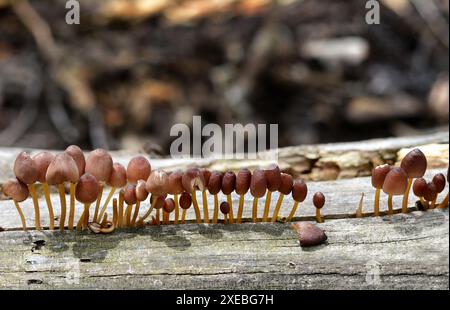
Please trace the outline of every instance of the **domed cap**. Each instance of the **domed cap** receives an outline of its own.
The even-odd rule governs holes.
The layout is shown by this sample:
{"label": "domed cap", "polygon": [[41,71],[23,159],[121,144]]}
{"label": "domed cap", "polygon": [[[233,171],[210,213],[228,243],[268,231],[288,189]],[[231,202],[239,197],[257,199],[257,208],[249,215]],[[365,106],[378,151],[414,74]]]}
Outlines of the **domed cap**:
{"label": "domed cap", "polygon": [[225,201],[220,204],[220,210],[222,213],[223,214],[229,214],[231,209],[230,204],[229,206],[228,202]]}
{"label": "domed cap", "polygon": [[142,201],[146,200],[149,194],[146,188],[146,182],[143,180],[138,180],[137,184],[136,185],[136,197],[138,201]]}
{"label": "domed cap", "polygon": [[111,174],[113,167],[113,161],[109,153],[102,149],[96,149],[89,154],[87,158],[86,163],[85,171],[94,175],[99,182],[107,182]]}
{"label": "domed cap", "polygon": [[111,172],[110,176],[107,183],[111,186],[116,188],[120,188],[124,187],[127,183],[127,179],[126,170],[124,166],[122,164],[118,163],[114,163]]}
{"label": "domed cap", "polygon": [[78,146],[74,145],[70,145],[70,146],[66,148],[65,153],[66,153],[73,158],[77,165],[79,173],[80,176],[84,174],[85,172],[86,160],[83,152]]}
{"label": "domed cap", "polygon": [[417,178],[421,177],[425,174],[427,167],[427,160],[425,156],[422,151],[416,148],[408,153],[401,162],[401,167],[405,172],[408,178]]}
{"label": "domed cap", "polygon": [[159,169],[151,172],[146,184],[147,191],[152,194],[158,196],[163,196],[167,194],[169,190],[169,178],[167,174],[164,170]]}
{"label": "domed cap", "polygon": [[29,194],[29,192],[28,187],[17,179],[9,179],[3,186],[3,191],[6,196],[16,201],[16,202],[20,202],[24,201],[28,198]]}
{"label": "domed cap", "polygon": [[383,185],[383,192],[389,195],[402,195],[405,193],[408,183],[408,179],[407,175],[402,168],[392,168],[390,172],[387,174]]}
{"label": "domed cap", "polygon": [[201,168],[200,171],[203,174],[205,187],[206,187],[207,183],[208,184],[210,176],[211,176],[211,171],[209,169],[205,168]]}
{"label": "domed cap", "polygon": [[325,204],[325,197],[323,193],[321,192],[316,192],[313,197],[313,202],[314,206],[318,209],[321,209]]}
{"label": "domed cap", "polygon": [[36,168],[38,172],[38,176],[37,181],[41,183],[45,183],[46,181],[46,176],[47,170],[50,164],[53,160],[55,156],[52,153],[44,151],[37,154],[33,157],[33,160]]}
{"label": "domed cap", "polygon": [[125,203],[128,205],[132,205],[136,204],[137,200],[136,193],[136,185],[134,184],[128,184],[123,190],[124,195],[123,195]]}
{"label": "domed cap", "polygon": [[183,186],[185,191],[190,192],[194,191],[192,190],[197,190],[202,191],[204,190],[206,186],[204,176],[200,169],[196,168],[189,168],[183,175],[182,180]]}
{"label": "domed cap", "polygon": [[436,187],[432,182],[428,182],[423,195],[424,199],[428,201],[432,201],[436,199],[438,194]]}
{"label": "domed cap", "polygon": [[127,167],[127,172],[128,182],[131,183],[135,184],[139,180],[147,180],[149,177],[151,173],[151,167],[150,163],[145,157],[141,156],[137,156],[133,158],[132,158],[129,163]]}
{"label": "domed cap", "polygon": [[230,194],[235,190],[236,182],[236,177],[235,173],[231,171],[228,171],[223,175],[222,180],[222,191],[225,195],[229,195]]}
{"label": "domed cap", "polygon": [[281,173],[281,180],[279,190],[279,192],[285,195],[287,195],[291,193],[293,186],[293,179],[291,175],[286,173]]}
{"label": "domed cap", "polygon": [[445,188],[446,184],[446,180],[445,176],[441,173],[438,173],[433,177],[432,182],[435,186],[438,193],[441,193]]}
{"label": "domed cap", "polygon": [[260,169],[259,169],[254,170],[251,180],[250,187],[250,189],[251,195],[256,198],[260,198],[263,197],[266,192],[267,188],[267,182],[266,175],[265,171]]}
{"label": "domed cap", "polygon": [[39,174],[36,166],[30,155],[25,152],[21,152],[17,157],[14,164],[14,173],[17,179],[23,183],[28,184],[34,184],[38,180]]}
{"label": "domed cap", "polygon": [[79,179],[79,173],[78,168],[73,158],[65,153],[62,153],[55,156],[55,157],[48,167],[46,175],[46,180],[49,185],[57,185],[62,184],[66,182],[76,183]]}
{"label": "domed cap", "polygon": [[267,168],[265,170],[266,177],[267,183],[267,189],[272,192],[277,191],[279,188],[281,181],[281,172],[277,164],[272,164]]}
{"label": "domed cap", "polygon": [[390,171],[391,170],[391,166],[387,164],[383,164],[385,165],[380,165],[376,167],[372,170],[372,185],[374,188],[381,189],[383,186],[386,176]]}
{"label": "domed cap", "polygon": [[167,200],[166,198],[163,208],[164,212],[169,213],[173,212],[175,208],[175,203],[173,199],[172,198],[168,198]]}
{"label": "domed cap", "polygon": [[235,189],[237,194],[239,195],[243,195],[247,193],[250,188],[251,180],[252,176],[251,171],[246,168],[242,168],[238,173],[236,177],[236,184]]}
{"label": "domed cap", "polygon": [[169,194],[173,194],[171,195],[177,194],[181,194],[184,190],[182,182],[183,172],[180,170],[170,173],[169,178]]}
{"label": "domed cap", "polygon": [[222,173],[217,171],[213,171],[210,176],[209,181],[207,185],[208,189],[210,194],[215,195],[219,193],[221,191],[222,187]]}
{"label": "domed cap", "polygon": [[306,199],[308,191],[308,188],[306,183],[302,179],[298,179],[294,181],[292,189],[292,196],[295,202],[302,202]]}
{"label": "domed cap", "polygon": [[99,192],[99,187],[97,179],[90,173],[86,173],[80,177],[76,186],[75,192],[75,196],[77,200],[83,203],[88,204],[95,202],[97,200]]}
{"label": "domed cap", "polygon": [[427,186],[427,183],[425,179],[423,178],[419,178],[415,180],[413,184],[413,191],[416,197],[423,197]]}
{"label": "domed cap", "polygon": [[190,194],[186,192],[183,192],[180,197],[179,200],[179,204],[182,209],[188,209],[190,208],[192,203],[192,199]]}

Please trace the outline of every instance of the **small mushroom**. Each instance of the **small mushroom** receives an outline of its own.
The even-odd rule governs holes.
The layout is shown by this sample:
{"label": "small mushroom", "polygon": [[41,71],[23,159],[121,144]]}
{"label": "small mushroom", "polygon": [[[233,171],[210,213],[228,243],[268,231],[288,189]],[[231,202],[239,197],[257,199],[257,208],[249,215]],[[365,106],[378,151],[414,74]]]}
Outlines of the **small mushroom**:
{"label": "small mushroom", "polygon": [[28,189],[31,195],[33,202],[35,214],[35,225],[37,231],[41,230],[40,219],[40,211],[38,199],[37,197],[35,184],[38,180],[39,172],[35,164],[30,155],[25,152],[21,152],[17,157],[14,164],[14,173],[17,179],[28,186]]}
{"label": "small mushroom", "polygon": [[179,202],[180,207],[182,210],[182,215],[181,220],[182,224],[184,224],[186,220],[186,214],[187,210],[191,207],[192,203],[192,199],[190,194],[186,192],[184,192],[180,195]]}
{"label": "small mushroom", "polygon": [[298,179],[293,182],[292,193],[292,197],[294,201],[294,204],[292,209],[287,219],[287,222],[290,222],[295,215],[296,212],[298,207],[298,204],[302,202],[306,199],[308,191],[308,188],[306,183],[302,179]]}
{"label": "small mushroom", "polygon": [[224,215],[224,223],[229,223],[229,219],[228,218],[231,208],[231,207],[228,202],[225,202],[225,201],[220,204],[220,209],[221,213]]}
{"label": "small mushroom", "polygon": [[258,219],[257,216],[258,203],[258,199],[264,196],[266,192],[267,188],[267,181],[265,171],[260,169],[256,169],[253,173],[251,180],[250,189],[251,195],[254,197],[252,209],[252,218],[254,223],[256,223]]}
{"label": "small mushroom", "polygon": [[[432,202],[431,203],[436,200],[438,193],[437,189],[434,183],[432,182],[427,182],[427,185],[424,192],[424,198],[428,203]],[[433,208],[433,205],[431,205],[430,208]]]}
{"label": "small mushroom", "polygon": [[429,207],[428,203],[426,203],[423,197],[427,186],[427,183],[425,179],[423,178],[418,178],[414,181],[413,186],[413,192],[420,200],[422,207],[426,209]]}
{"label": "small mushroom", "polygon": [[68,225],[69,231],[73,228],[75,201],[75,185],[79,179],[79,173],[78,168],[73,158],[65,153],[62,153],[55,156],[55,157],[48,167],[46,175],[46,180],[49,185],[58,186],[59,196],[60,196],[61,210],[59,228],[63,232],[65,223],[67,205],[66,204],[65,188],[64,183],[69,181],[70,187],[70,204]]}
{"label": "small mushroom", "polygon": [[281,172],[277,164],[271,164],[270,166],[265,169],[266,178],[267,182],[267,193],[266,197],[264,210],[263,217],[262,221],[267,223],[270,210],[270,208],[272,192],[278,191],[281,181]]}
{"label": "small mushroom", "polygon": [[3,191],[6,196],[12,199],[16,208],[18,213],[21,220],[23,231],[27,231],[27,227],[25,218],[19,203],[25,201],[29,195],[29,191],[28,187],[17,179],[11,179],[3,184]]}
{"label": "small mushroom", "polygon": [[313,197],[313,203],[316,209],[316,220],[318,223],[322,223],[323,221],[320,211],[321,209],[325,204],[325,197],[323,193],[321,192],[316,192]]}
{"label": "small mushroom", "polygon": [[207,185],[209,181],[211,175],[211,171],[210,170],[206,168],[203,168],[199,171],[203,174],[204,182],[204,187],[202,193],[202,202],[204,215],[203,218],[204,223],[209,223],[209,212],[208,207],[207,192]]}
{"label": "small mushroom", "polygon": [[209,193],[214,196],[214,208],[213,219],[213,223],[217,223],[218,221],[219,206],[218,201],[218,193],[221,191],[222,187],[222,173],[217,171],[212,171],[207,185]]}
{"label": "small mushroom", "polygon": [[46,175],[48,167],[55,157],[52,153],[44,151],[37,154],[33,157],[33,159],[35,166],[38,171],[38,177],[37,181],[41,183],[44,193],[49,214],[49,226],[50,230],[54,230],[54,212],[52,202],[50,196],[49,186],[46,180]]}
{"label": "small mushroom", "polygon": [[401,195],[405,194],[405,192],[408,186],[408,180],[407,175],[402,168],[392,168],[390,172],[387,174],[382,188],[385,194],[388,194],[388,214],[391,215],[393,214],[393,196],[397,195]]}
{"label": "small mushroom", "polygon": [[[125,168],[122,164],[118,163],[114,163],[109,177],[107,181],[107,185],[111,188],[109,193],[99,214],[98,219],[102,219],[105,212],[112,198],[115,193],[117,188],[123,188],[127,183],[127,173]],[[136,208],[138,208],[137,205]]]}
{"label": "small mushroom", "polygon": [[243,213],[244,203],[245,194],[249,191],[251,182],[252,175],[249,169],[245,168],[242,168],[238,173],[236,177],[236,193],[240,196],[239,198],[239,202],[237,218],[237,222],[240,223],[242,222],[242,217]]}
{"label": "small mushroom", "polygon": [[139,180],[147,180],[149,177],[151,173],[151,167],[150,163],[145,157],[141,156],[136,156],[131,159],[127,167],[127,174],[128,182],[132,184],[136,184]]}
{"label": "small mushroom", "polygon": [[[432,182],[434,184],[438,195],[445,189],[446,182],[446,178],[445,177],[442,173],[438,173],[433,177]],[[431,206],[431,208],[435,208],[436,206],[436,202],[437,196],[436,199],[433,200]]]}
{"label": "small mushroom", "polygon": [[131,222],[131,226],[135,226],[139,212],[141,202],[146,200],[149,194],[146,188],[146,181],[142,180],[138,180],[137,184],[136,185],[136,198],[137,200],[134,213]]}
{"label": "small mushroom", "polygon": [[136,191],[136,185],[134,184],[128,184],[124,189],[124,200],[127,206],[125,212],[125,227],[130,227],[131,221],[131,214],[133,207],[136,203],[137,202]]}
{"label": "small mushroom", "polygon": [[387,164],[383,164],[385,165],[380,165],[376,167],[372,170],[372,185],[376,190],[375,194],[374,211],[374,216],[379,216],[380,195],[386,176],[390,171],[391,170],[391,166]]}
{"label": "small mushroom", "polygon": [[275,209],[272,217],[271,222],[275,222],[278,218],[279,211],[281,207],[281,205],[285,195],[289,195],[291,193],[293,186],[293,180],[292,176],[286,173],[281,173],[280,185],[278,190],[280,194],[279,195]]}
{"label": "small mushroom", "polygon": [[179,218],[179,196],[184,190],[183,186],[182,181],[183,172],[180,170],[173,172],[169,175],[169,194],[173,194],[173,199],[175,204],[174,221],[175,224],[178,224]]}
{"label": "small mushroom", "polygon": [[74,145],[70,145],[70,146],[66,148],[65,153],[72,157],[74,160],[78,168],[80,178],[85,172],[86,160],[83,152],[78,146]]}
{"label": "small mushroom", "polygon": [[407,214],[409,195],[413,179],[423,177],[426,171],[427,167],[427,161],[426,157],[421,150],[416,148],[411,151],[402,159],[400,167],[407,175],[407,186],[404,193],[402,205],[402,212]]}
{"label": "small mushroom", "polygon": [[292,228],[297,232],[299,239],[299,243],[301,247],[308,247],[315,246],[321,244],[327,240],[327,237],[324,231],[313,224],[308,222],[297,222],[292,224]]}
{"label": "small mushroom", "polygon": [[198,204],[196,196],[196,190],[203,191],[206,186],[204,176],[200,169],[196,168],[189,168],[183,175],[182,180],[183,186],[186,192],[191,193],[192,202],[193,204],[197,223],[200,224],[201,220],[200,210]]}
{"label": "small mushroom", "polygon": [[[165,197],[169,191],[169,175],[163,170],[159,169],[151,172],[150,176],[148,178],[146,183],[146,187],[147,191],[155,197]],[[152,211],[155,207],[154,204],[159,200],[155,198],[151,204],[149,210],[138,220],[139,226],[143,225],[145,219],[150,215]],[[157,216],[159,216],[159,212],[157,212]]]}
{"label": "small mushroom", "polygon": [[88,228],[89,218],[89,211],[91,204],[97,200],[99,189],[98,181],[93,175],[89,173],[85,173],[79,179],[75,189],[75,194],[76,200],[84,204],[84,210],[82,214],[77,223],[76,227],[77,231]]}
{"label": "small mushroom", "polygon": [[171,213],[175,210],[175,201],[171,198],[167,198],[165,201],[163,208],[163,224],[169,224],[170,214]]}
{"label": "small mushroom", "polygon": [[[438,206],[439,209],[443,209],[447,207],[448,207],[449,199],[449,193],[447,193],[446,197],[444,199]],[[447,175],[447,184],[449,181],[449,170],[448,168]]]}
{"label": "small mushroom", "polygon": [[223,194],[227,196],[227,201],[230,207],[230,210],[228,215],[228,219],[230,223],[233,223],[234,221],[233,208],[232,197],[231,195],[234,190],[235,192],[236,182],[236,177],[235,173],[231,171],[228,171],[223,175],[222,180],[222,190]]}
{"label": "small mushroom", "polygon": [[97,149],[91,152],[90,152],[86,160],[85,171],[92,174],[99,182],[99,194],[96,202],[93,221],[96,222],[101,220],[101,218],[98,219],[99,211],[100,206],[103,194],[104,184],[109,180],[113,167],[113,161],[110,155],[106,150],[102,149]]}
{"label": "small mushroom", "polygon": [[160,210],[163,209],[164,205],[165,205],[166,195],[162,196],[156,196],[152,195],[150,198],[150,202],[156,211],[155,218],[154,216],[153,223],[156,223],[154,224],[159,225],[160,223]]}

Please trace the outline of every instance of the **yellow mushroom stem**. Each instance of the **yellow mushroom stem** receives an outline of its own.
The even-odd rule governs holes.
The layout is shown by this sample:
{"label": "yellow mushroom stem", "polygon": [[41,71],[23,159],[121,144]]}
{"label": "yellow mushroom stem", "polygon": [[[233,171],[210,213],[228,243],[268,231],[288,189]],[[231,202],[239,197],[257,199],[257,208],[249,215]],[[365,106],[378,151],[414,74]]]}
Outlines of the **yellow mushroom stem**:
{"label": "yellow mushroom stem", "polygon": [[224,218],[223,222],[224,224],[228,224],[229,223],[228,220],[228,214],[224,214]]}
{"label": "yellow mushroom stem", "polygon": [[123,227],[123,223],[124,209],[124,195],[123,191],[120,191],[119,196],[119,202],[118,219],[118,227]]}
{"label": "yellow mushroom stem", "polygon": [[144,220],[150,215],[154,208],[158,199],[159,198],[155,196],[148,211],[141,217],[139,219],[137,223],[138,226],[142,226],[144,224]]}
{"label": "yellow mushroom stem", "polygon": [[99,191],[95,207],[94,215],[93,220],[93,222],[97,222],[97,219],[99,219],[98,215],[99,211],[100,204],[102,199],[104,186],[101,182],[99,185]]}
{"label": "yellow mushroom stem", "polygon": [[21,220],[23,231],[27,231],[27,227],[25,218],[21,208],[19,204],[16,200],[12,200],[14,201],[14,204],[19,214],[19,216]]}
{"label": "yellow mushroom stem", "polygon": [[174,200],[175,205],[174,214],[174,223],[177,224],[178,224],[179,218],[179,207],[178,194],[174,194],[173,198]]}
{"label": "yellow mushroom stem", "polygon": [[35,212],[35,224],[36,230],[40,231],[41,230],[40,219],[40,212],[38,199],[37,197],[35,184],[29,184],[28,187],[30,194],[32,198]]}
{"label": "yellow mushroom stem", "polygon": [[201,216],[200,211],[197,200],[196,196],[196,192],[194,189],[191,194],[192,197],[192,201],[195,213],[197,225],[201,223]]}
{"label": "yellow mushroom stem", "polygon": [[436,198],[432,200],[431,203],[430,209],[434,209],[436,206]]}
{"label": "yellow mushroom stem", "polygon": [[71,230],[73,229],[74,222],[75,206],[75,185],[74,183],[70,183],[70,201],[69,214],[68,225],[68,229]]}
{"label": "yellow mushroom stem", "polygon": [[214,194],[214,208],[213,219],[213,223],[218,223],[219,208],[218,195],[216,194]]}
{"label": "yellow mushroom stem", "polygon": [[394,196],[390,195],[388,197],[388,215],[392,215],[393,213],[393,197]]}
{"label": "yellow mushroom stem", "polygon": [[164,211],[163,214],[163,224],[167,225],[168,223],[169,225],[169,213],[168,213]]}
{"label": "yellow mushroom stem", "polygon": [[50,230],[54,230],[54,212],[51,199],[50,196],[49,186],[48,183],[43,183],[42,185],[46,202],[49,214],[49,228]]}
{"label": "yellow mushroom stem", "polygon": [[447,207],[449,203],[449,194],[447,194],[443,201],[438,205],[439,210],[440,209],[443,209]]}
{"label": "yellow mushroom stem", "polygon": [[118,205],[117,200],[115,197],[113,200],[113,221],[112,221],[115,227],[117,227],[118,223]]}
{"label": "yellow mushroom stem", "polygon": [[256,197],[254,197],[252,209],[252,218],[254,223],[258,222],[257,221],[257,214],[258,202],[258,198]]}
{"label": "yellow mushroom stem", "polygon": [[156,209],[155,215],[156,225],[160,225],[160,209]]}
{"label": "yellow mushroom stem", "polygon": [[99,214],[98,218],[103,218],[104,213],[105,213],[108,206],[110,202],[116,191],[116,189],[115,187],[111,187],[111,189],[107,197]]}
{"label": "yellow mushroom stem", "polygon": [[136,203],[134,212],[131,222],[131,226],[135,226],[137,219],[140,209],[141,201],[138,200]]}
{"label": "yellow mushroom stem", "polygon": [[267,222],[268,220],[268,219],[270,208],[271,199],[272,193],[271,191],[268,191],[266,195],[265,205],[264,210],[262,222]]}
{"label": "yellow mushroom stem", "polygon": [[379,211],[380,199],[381,189],[379,188],[377,188],[375,192],[374,210],[374,216],[379,216]]}
{"label": "yellow mushroom stem", "polygon": [[60,231],[64,231],[65,221],[67,204],[66,206],[66,200],[64,183],[62,183],[58,185],[58,188],[61,206],[61,212],[60,216],[59,229]]}
{"label": "yellow mushroom stem", "polygon": [[228,215],[227,218],[229,222],[230,223],[234,223],[233,208],[233,206],[232,197],[230,193],[228,196],[227,194],[227,201],[230,207],[230,210]]}
{"label": "yellow mushroom stem", "polygon": [[403,197],[402,208],[402,213],[405,213],[405,215],[408,211],[408,203],[409,195],[412,184],[413,179],[412,178],[408,178],[408,182],[406,190]]}
{"label": "yellow mushroom stem", "polygon": [[245,197],[244,195],[240,195],[238,208],[237,221],[239,223],[243,222],[242,221],[243,209],[244,205],[244,201]]}
{"label": "yellow mushroom stem", "polygon": [[186,209],[182,209],[182,213],[181,222],[183,224],[185,224],[186,219],[186,215],[187,211]]}
{"label": "yellow mushroom stem", "polygon": [[420,203],[421,203],[423,208],[426,210],[430,207],[429,206],[428,202],[425,201],[423,197],[418,198],[420,199]]}
{"label": "yellow mushroom stem", "polygon": [[298,207],[299,202],[298,201],[294,201],[294,204],[292,209],[287,219],[287,222],[290,222],[293,218],[294,217]]}
{"label": "yellow mushroom stem", "polygon": [[131,215],[133,207],[134,206],[129,204],[126,209],[125,216],[125,225],[126,227],[130,227],[131,221]]}
{"label": "yellow mushroom stem", "polygon": [[204,215],[204,223],[209,223],[209,216],[208,207],[208,203],[206,191],[207,190],[203,191],[202,192],[202,200]]}
{"label": "yellow mushroom stem", "polygon": [[83,229],[87,228],[88,223],[89,219],[89,210],[90,204],[86,203],[85,202],[83,212],[79,219],[77,223],[76,228],[77,231],[81,231]]}
{"label": "yellow mushroom stem", "polygon": [[271,219],[271,222],[276,222],[278,218],[278,216],[281,206],[284,196],[283,192],[282,194],[281,192],[277,201],[276,207],[275,207],[273,215]]}
{"label": "yellow mushroom stem", "polygon": [[323,220],[321,215],[320,210],[319,208],[316,208],[316,219],[317,223],[323,223]]}

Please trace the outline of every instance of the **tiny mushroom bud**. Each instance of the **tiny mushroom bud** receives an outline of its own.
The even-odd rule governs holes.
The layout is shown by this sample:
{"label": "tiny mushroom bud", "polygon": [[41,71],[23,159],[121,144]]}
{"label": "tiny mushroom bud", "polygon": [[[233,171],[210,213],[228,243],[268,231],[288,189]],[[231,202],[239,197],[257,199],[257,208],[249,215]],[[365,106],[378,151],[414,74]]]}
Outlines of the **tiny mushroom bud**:
{"label": "tiny mushroom bud", "polygon": [[132,205],[136,204],[137,200],[136,193],[136,185],[134,184],[128,184],[124,189],[124,200],[127,205]]}
{"label": "tiny mushroom bud", "polygon": [[169,190],[169,178],[167,173],[163,170],[157,169],[159,170],[156,170],[152,171],[146,183],[146,187],[147,191],[153,195],[158,196],[163,196],[167,194]]}
{"label": "tiny mushroom bud", "polygon": [[425,156],[422,151],[416,148],[408,153],[401,162],[401,167],[406,174],[408,178],[417,178],[422,177],[425,173],[427,166],[427,160]]}
{"label": "tiny mushroom bud", "polygon": [[437,197],[438,193],[435,184],[432,182],[428,182],[423,195],[424,199],[428,201],[434,201]]}
{"label": "tiny mushroom bud", "polygon": [[179,200],[180,207],[185,210],[189,209],[190,208],[192,203],[192,199],[190,194],[186,192],[183,192],[180,197]]}
{"label": "tiny mushroom bud", "polygon": [[149,162],[145,157],[141,156],[137,156],[133,158],[132,158],[129,163],[127,167],[127,174],[128,180],[129,182],[134,184],[138,182],[138,180],[147,180],[149,177],[151,173],[151,166]]}
{"label": "tiny mushroom bud", "polygon": [[126,170],[124,166],[119,163],[114,163],[112,167],[111,173],[110,175],[107,183],[112,187],[116,188],[120,188],[124,187],[127,183],[127,179]]}
{"label": "tiny mushroom bud", "polygon": [[220,204],[220,211],[225,215],[229,214],[231,209],[229,204],[227,204],[229,203],[225,201]]}
{"label": "tiny mushroom bud", "polygon": [[4,183],[3,186],[3,191],[6,196],[12,199],[17,202],[21,202],[26,200],[29,196],[29,192],[28,187],[17,179],[11,179]]}
{"label": "tiny mushroom bud", "polygon": [[207,185],[208,189],[210,194],[215,195],[216,195],[221,191],[222,187],[222,173],[217,171],[213,171],[210,176],[209,181]]}
{"label": "tiny mushroom bud", "polygon": [[14,164],[14,173],[17,179],[23,183],[28,184],[32,184],[37,181],[39,176],[39,172],[33,160],[30,155],[25,152],[21,152],[17,157]]}
{"label": "tiny mushroom bud", "polygon": [[136,197],[138,201],[145,201],[147,198],[149,194],[146,188],[146,182],[143,180],[138,180],[137,184],[136,185]]}
{"label": "tiny mushroom bud", "polygon": [[427,186],[427,183],[425,179],[423,178],[419,178],[415,180],[413,186],[413,191],[416,196],[420,198],[423,197]]}
{"label": "tiny mushroom bud", "polygon": [[96,201],[98,194],[99,188],[97,180],[93,175],[89,173],[84,173],[80,178],[76,186],[75,195],[76,199],[81,202],[85,204],[90,204]]}
{"label": "tiny mushroom bud", "polygon": [[236,177],[235,173],[231,171],[228,171],[223,175],[222,180],[222,191],[225,195],[229,195],[235,190],[236,182]]}
{"label": "tiny mushroom bud", "polygon": [[383,164],[385,165],[380,165],[376,167],[372,170],[372,186],[377,189],[381,189],[385,180],[386,176],[390,171],[391,170],[391,166],[387,164]]}
{"label": "tiny mushroom bud", "polygon": [[182,179],[182,183],[185,191],[189,192],[189,193],[195,190],[203,191],[206,185],[203,173],[197,168],[190,168],[183,174]]}
{"label": "tiny mushroom bud", "polygon": [[35,155],[33,158],[34,163],[36,168],[38,172],[38,176],[37,181],[41,183],[46,183],[46,176],[47,170],[50,164],[53,160],[55,156],[52,153],[44,151],[46,152],[41,152]]}
{"label": "tiny mushroom bud", "polygon": [[75,145],[70,145],[70,146],[66,148],[65,153],[72,157],[76,163],[79,173],[80,176],[84,174],[85,170],[86,162],[83,151],[77,146]]}
{"label": "tiny mushroom bud", "polygon": [[302,202],[306,199],[308,191],[308,189],[306,184],[302,179],[298,179],[294,181],[292,189],[292,196],[295,202]]}
{"label": "tiny mushroom bud", "polygon": [[438,193],[441,193],[445,188],[446,184],[446,180],[445,176],[441,173],[438,173],[433,177],[432,182],[435,186]]}
{"label": "tiny mushroom bud", "polygon": [[251,180],[250,189],[251,195],[254,197],[259,198],[263,197],[266,192],[267,188],[267,182],[266,175],[264,170],[256,169],[253,173]]}
{"label": "tiny mushroom bud", "polygon": [[168,194],[176,195],[181,194],[184,190],[183,186],[182,181],[183,172],[180,170],[173,172],[168,176],[169,190]]}
{"label": "tiny mushroom bud", "polygon": [[281,172],[277,164],[272,164],[267,168],[266,167],[265,172],[267,183],[267,189],[271,192],[277,191],[279,188],[281,181]]}
{"label": "tiny mushroom bud", "polygon": [[319,192],[318,192],[314,194],[313,198],[313,202],[314,206],[318,209],[320,209],[324,206],[325,202],[325,197],[323,193]]}
{"label": "tiny mushroom bud", "polygon": [[171,198],[167,198],[169,199],[166,199],[164,204],[163,207],[164,212],[169,213],[173,212],[175,208],[175,203],[173,199]]}
{"label": "tiny mushroom bud", "polygon": [[62,153],[55,156],[53,160],[48,167],[46,175],[46,180],[49,185],[59,185],[65,182],[76,183],[79,178],[79,173],[78,168],[75,162],[72,157],[64,153]]}
{"label": "tiny mushroom bud", "polygon": [[85,171],[90,173],[96,177],[99,182],[107,182],[111,174],[113,167],[113,161],[109,153],[102,149],[96,149],[89,154],[86,161]]}

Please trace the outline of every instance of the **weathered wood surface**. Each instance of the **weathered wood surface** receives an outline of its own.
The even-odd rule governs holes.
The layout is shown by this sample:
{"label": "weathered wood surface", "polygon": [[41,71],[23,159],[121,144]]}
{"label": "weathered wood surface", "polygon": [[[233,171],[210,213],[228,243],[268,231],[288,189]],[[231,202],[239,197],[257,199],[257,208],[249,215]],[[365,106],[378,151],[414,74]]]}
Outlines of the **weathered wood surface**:
{"label": "weathered wood surface", "polygon": [[314,248],[303,249],[298,246],[295,232],[291,230],[288,224],[253,224],[208,226],[191,224],[180,226],[150,227],[139,231],[125,231],[110,235],[38,232],[2,232],[0,238],[0,288],[44,289],[49,288],[124,289],[137,288],[160,289],[373,289],[449,289],[449,222],[448,211],[433,211],[424,212],[417,211],[406,215],[398,214],[391,217],[331,220],[319,225],[327,231],[328,243]]}

